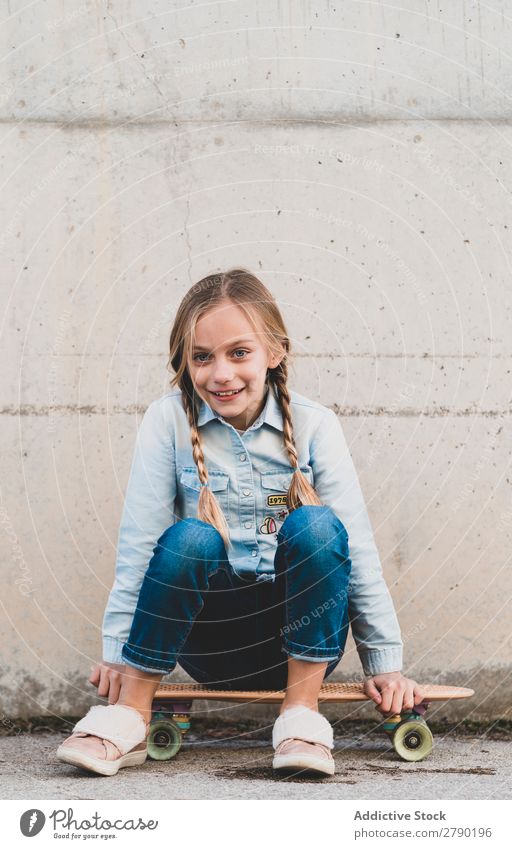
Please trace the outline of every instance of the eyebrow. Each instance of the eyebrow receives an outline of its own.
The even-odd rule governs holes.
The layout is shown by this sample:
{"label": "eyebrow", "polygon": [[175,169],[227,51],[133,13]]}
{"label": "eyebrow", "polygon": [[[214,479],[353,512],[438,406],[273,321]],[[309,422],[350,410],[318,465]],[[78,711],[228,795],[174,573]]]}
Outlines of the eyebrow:
{"label": "eyebrow", "polygon": [[[246,339],[240,339],[235,341],[231,343],[230,342],[228,347],[233,347],[237,345],[244,344],[252,344],[254,340]],[[196,351],[207,351],[208,349],[201,346],[194,345],[193,350]]]}

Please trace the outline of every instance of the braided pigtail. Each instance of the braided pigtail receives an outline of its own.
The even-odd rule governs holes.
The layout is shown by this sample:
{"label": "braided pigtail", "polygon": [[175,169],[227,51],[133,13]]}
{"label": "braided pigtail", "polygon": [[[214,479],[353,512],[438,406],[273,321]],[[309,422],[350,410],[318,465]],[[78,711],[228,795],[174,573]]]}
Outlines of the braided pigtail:
{"label": "braided pigtail", "polygon": [[193,458],[197,468],[201,485],[198,504],[198,513],[197,518],[215,527],[221,535],[227,549],[230,545],[229,529],[224,515],[216,498],[208,485],[208,473],[199,432],[196,425],[198,410],[195,393],[191,396],[184,391],[182,399],[189,423],[191,437]]}
{"label": "braided pigtail", "polygon": [[287,493],[287,505],[290,512],[303,505],[318,505],[322,504],[316,492],[298,467],[298,456],[294,441],[290,394],[287,386],[288,370],[285,356],[275,369],[269,370],[269,379],[275,389],[277,400],[281,409],[283,420],[284,443],[294,472],[291,484]]}

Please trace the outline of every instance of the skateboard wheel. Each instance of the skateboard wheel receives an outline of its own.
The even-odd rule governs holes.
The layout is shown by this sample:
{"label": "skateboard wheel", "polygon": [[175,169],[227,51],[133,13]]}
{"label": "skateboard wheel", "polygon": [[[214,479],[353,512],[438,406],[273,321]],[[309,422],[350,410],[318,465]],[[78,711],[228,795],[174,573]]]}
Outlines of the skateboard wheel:
{"label": "skateboard wheel", "polygon": [[182,740],[182,734],[179,727],[171,720],[156,719],[151,723],[147,740],[147,749],[149,757],[156,760],[168,760],[174,757],[178,752],[181,746]]}
{"label": "skateboard wheel", "polygon": [[398,725],[394,733],[392,740],[394,748],[398,755],[405,761],[419,761],[423,759],[432,751],[433,745],[433,737],[431,732],[426,723],[419,720],[406,720]]}

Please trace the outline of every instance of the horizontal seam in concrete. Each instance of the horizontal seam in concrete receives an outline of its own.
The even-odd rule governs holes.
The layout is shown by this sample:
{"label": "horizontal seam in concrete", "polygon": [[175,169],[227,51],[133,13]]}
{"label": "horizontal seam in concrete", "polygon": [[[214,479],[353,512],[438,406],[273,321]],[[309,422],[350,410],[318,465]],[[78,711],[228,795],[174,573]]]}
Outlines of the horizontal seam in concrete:
{"label": "horizontal seam in concrete", "polygon": [[[405,408],[399,409],[382,407],[366,408],[344,407],[335,404],[330,407],[334,412],[345,417],[378,416],[386,416],[396,418],[407,417],[405,418],[415,417],[434,418],[447,416],[466,417],[499,417],[512,415],[512,407],[502,409],[486,410],[474,408],[454,409],[443,407],[428,409],[419,409]],[[137,413],[144,414],[148,406],[134,405],[114,405],[109,409],[95,405],[58,405],[50,406],[46,405],[38,406],[25,404],[20,406],[6,406],[0,409],[0,415],[13,416],[47,416],[73,414],[78,413],[86,415],[127,414]]]}
{"label": "horizontal seam in concrete", "polygon": [[78,130],[102,129],[113,127],[132,129],[172,125],[176,127],[204,125],[206,127],[212,125],[220,126],[224,124],[255,126],[271,124],[274,129],[293,126],[308,127],[324,126],[331,124],[335,127],[339,125],[361,126],[378,123],[395,124],[399,125],[443,123],[474,124],[489,127],[489,122],[502,126],[512,125],[512,116],[503,118],[503,114],[476,118],[472,117],[432,116],[424,114],[418,116],[395,118],[375,115],[371,117],[343,115],[336,117],[331,114],[327,116],[316,116],[308,120],[301,118],[291,118],[287,120],[281,117],[255,118],[240,119],[236,118],[206,118],[188,119],[171,118],[147,120],[134,119],[127,117],[114,120],[100,120],[74,121],[70,119],[67,123],[65,118],[39,118],[27,120],[21,117],[17,120],[12,118],[0,117],[0,125],[19,125],[21,129],[33,126],[56,126],[65,131]]}

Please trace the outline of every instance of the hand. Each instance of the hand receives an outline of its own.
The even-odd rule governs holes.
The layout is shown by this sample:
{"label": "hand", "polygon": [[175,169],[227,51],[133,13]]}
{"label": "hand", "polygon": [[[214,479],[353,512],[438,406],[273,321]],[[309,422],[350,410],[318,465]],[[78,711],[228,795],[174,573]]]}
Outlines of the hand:
{"label": "hand", "polygon": [[400,714],[403,710],[411,709],[422,701],[424,697],[424,689],[413,680],[405,677],[398,671],[396,672],[382,673],[368,677],[364,682],[363,687],[364,693],[376,702],[376,709],[384,715]]}
{"label": "hand", "polygon": [[109,704],[114,704],[118,701],[122,682],[122,675],[126,668],[126,664],[120,664],[103,661],[95,666],[91,667],[91,674],[88,681],[98,688],[98,696],[108,696]]}

